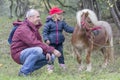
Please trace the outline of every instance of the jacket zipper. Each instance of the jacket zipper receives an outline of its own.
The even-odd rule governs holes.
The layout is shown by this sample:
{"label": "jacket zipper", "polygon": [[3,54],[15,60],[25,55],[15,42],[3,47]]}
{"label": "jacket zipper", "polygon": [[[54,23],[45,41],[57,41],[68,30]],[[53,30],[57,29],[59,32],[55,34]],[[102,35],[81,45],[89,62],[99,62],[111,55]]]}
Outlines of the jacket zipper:
{"label": "jacket zipper", "polygon": [[58,44],[58,24],[56,20],[56,44]]}

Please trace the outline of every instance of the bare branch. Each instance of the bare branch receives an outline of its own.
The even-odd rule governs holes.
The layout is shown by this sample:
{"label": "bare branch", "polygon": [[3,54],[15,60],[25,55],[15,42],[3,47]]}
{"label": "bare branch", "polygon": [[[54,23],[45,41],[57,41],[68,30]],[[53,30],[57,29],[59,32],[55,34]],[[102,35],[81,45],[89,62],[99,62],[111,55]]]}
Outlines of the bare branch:
{"label": "bare branch", "polygon": [[47,0],[48,7],[51,8],[50,1],[51,0]]}
{"label": "bare branch", "polygon": [[45,1],[46,0],[43,0],[43,2],[47,10],[48,13],[49,11],[49,10]]}
{"label": "bare branch", "polygon": [[13,4],[13,0],[10,0],[11,3],[9,7],[10,9],[10,18],[14,17],[12,15],[12,10]]}
{"label": "bare branch", "polygon": [[73,9],[71,10],[77,11],[77,8],[75,8],[71,6],[65,5],[59,0],[57,0],[58,3],[64,7],[67,7]]}

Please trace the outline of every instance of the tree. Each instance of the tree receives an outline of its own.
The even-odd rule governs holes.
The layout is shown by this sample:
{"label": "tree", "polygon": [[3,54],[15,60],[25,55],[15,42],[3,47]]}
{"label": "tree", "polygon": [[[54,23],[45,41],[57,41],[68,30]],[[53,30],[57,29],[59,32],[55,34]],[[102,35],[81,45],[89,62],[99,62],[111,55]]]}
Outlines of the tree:
{"label": "tree", "polygon": [[47,11],[48,13],[50,8],[51,8],[50,1],[48,0],[43,0],[43,2]]}
{"label": "tree", "polygon": [[16,0],[16,3],[17,5],[15,9],[15,13],[18,18],[23,16],[25,13],[29,8],[29,1],[27,0]]}
{"label": "tree", "polygon": [[[110,17],[113,18],[113,19],[117,26],[120,31],[120,0],[77,0],[73,1],[76,3],[71,2],[74,0],[56,0],[52,2],[52,0],[38,0],[36,1],[40,1],[40,3],[43,3],[40,5],[39,4],[40,7],[43,6],[42,8],[44,8],[45,12],[47,10],[49,13],[50,8],[56,5],[63,8],[63,9],[65,8],[72,12],[77,12],[78,10],[85,9],[85,8],[93,10],[97,15],[99,20],[101,20],[101,19],[103,15],[103,13],[102,15],[103,11],[109,11],[106,13],[104,14],[108,15],[107,13],[109,13],[110,11],[111,15]],[[13,3],[15,3],[16,1],[15,12],[15,13],[18,18],[23,16],[25,13],[27,9],[28,11],[29,7],[29,0],[8,0],[11,2],[9,7],[10,11],[10,17],[12,17],[13,12],[11,11],[15,10],[13,8]],[[4,0],[0,0],[0,4],[2,5],[3,1]],[[109,7],[109,10],[105,8],[108,7]],[[33,2],[34,2],[34,0],[30,0]],[[36,5],[35,3],[34,5]],[[104,10],[103,8],[104,6]],[[43,5],[42,4],[43,4],[45,4]],[[107,5],[108,4],[110,5]]]}
{"label": "tree", "polygon": [[10,7],[9,5],[10,13],[10,18],[14,17],[12,16],[13,14],[13,3],[16,2],[15,10],[15,14],[17,18],[22,17],[29,8],[29,0],[9,0],[10,2]]}
{"label": "tree", "polygon": [[115,23],[116,23],[117,26],[120,31],[120,9],[119,11],[120,7],[119,9],[120,1],[119,0],[115,1],[111,0],[108,1],[110,2],[108,2],[110,7],[110,11]]}
{"label": "tree", "polygon": [[73,11],[77,11],[77,8],[74,7],[69,5],[66,5],[59,0],[55,0],[63,7],[66,7],[72,9]]}
{"label": "tree", "polygon": [[13,5],[13,0],[10,0],[10,2],[11,2],[9,7],[10,11],[10,16],[8,17],[12,18],[13,16],[12,17]]}
{"label": "tree", "polygon": [[94,11],[97,15],[99,20],[100,18],[101,20],[101,13],[99,7],[100,9],[99,2],[100,1],[94,0],[81,0],[82,4],[81,8],[82,6],[82,9],[90,9]]}

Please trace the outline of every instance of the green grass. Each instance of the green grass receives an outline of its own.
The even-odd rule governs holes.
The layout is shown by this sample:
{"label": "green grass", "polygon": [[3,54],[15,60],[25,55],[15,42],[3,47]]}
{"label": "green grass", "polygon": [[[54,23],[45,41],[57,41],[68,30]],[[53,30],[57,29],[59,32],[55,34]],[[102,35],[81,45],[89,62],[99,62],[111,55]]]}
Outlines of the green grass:
{"label": "green grass", "polygon": [[[80,72],[78,70],[78,65],[74,56],[73,56],[70,43],[68,43],[70,39],[70,35],[67,35],[66,38],[67,39],[65,43],[64,42],[65,48],[64,47],[65,61],[68,69],[65,71],[61,70],[58,65],[57,60],[56,58],[55,65],[54,73],[50,74],[47,73],[46,66],[34,72],[29,76],[24,78],[25,77],[19,77],[18,74],[19,70],[21,66],[15,63],[12,59],[10,55],[10,50],[9,45],[7,41],[8,36],[10,31],[12,27],[12,22],[16,19],[9,19],[5,17],[1,17],[0,20],[0,64],[4,64],[0,67],[0,80],[120,80],[120,62],[119,53],[120,53],[119,49],[120,47],[116,47],[115,52],[115,62],[114,64],[110,64],[106,69],[103,69],[99,66],[101,65],[103,60],[103,56],[98,52],[94,53],[93,54],[91,58],[92,59],[92,63],[93,67],[92,72],[88,72],[84,71]],[[83,62],[85,63],[85,56],[83,53]],[[83,64],[85,65],[87,64]]]}

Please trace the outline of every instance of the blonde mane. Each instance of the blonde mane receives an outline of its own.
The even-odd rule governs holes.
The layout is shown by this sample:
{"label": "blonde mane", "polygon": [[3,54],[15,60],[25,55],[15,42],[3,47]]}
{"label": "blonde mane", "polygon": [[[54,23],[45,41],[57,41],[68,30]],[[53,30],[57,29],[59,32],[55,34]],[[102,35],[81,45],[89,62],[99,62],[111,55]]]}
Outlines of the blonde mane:
{"label": "blonde mane", "polygon": [[88,16],[94,25],[96,25],[96,24],[98,21],[96,14],[91,10],[89,9],[84,9],[82,10],[77,12],[76,16],[77,20],[77,24],[81,27],[81,22],[80,24],[81,20],[81,15],[84,13],[88,12],[90,14]]}

